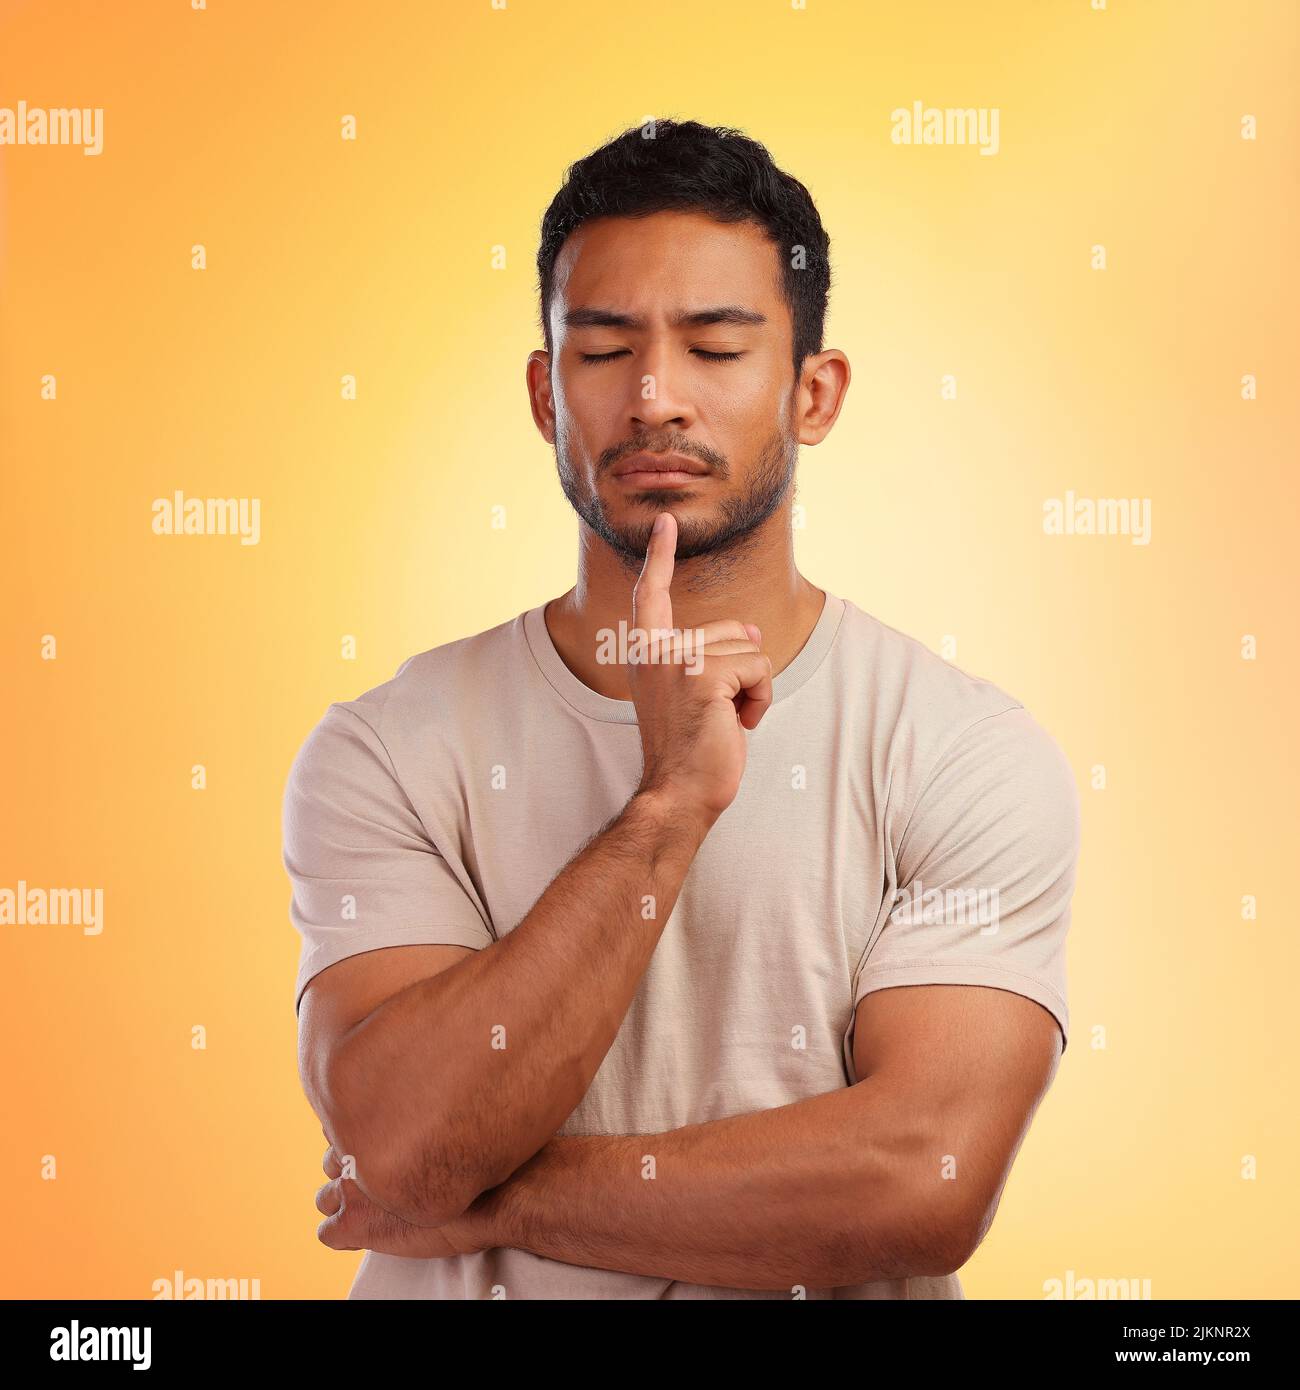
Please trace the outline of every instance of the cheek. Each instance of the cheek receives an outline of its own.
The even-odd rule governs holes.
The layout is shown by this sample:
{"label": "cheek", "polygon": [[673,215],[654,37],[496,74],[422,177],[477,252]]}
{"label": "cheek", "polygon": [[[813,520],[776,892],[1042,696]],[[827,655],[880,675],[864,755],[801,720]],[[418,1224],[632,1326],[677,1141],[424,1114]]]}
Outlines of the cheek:
{"label": "cheek", "polygon": [[736,440],[766,440],[783,417],[783,398],[770,379],[737,374],[731,381],[711,386],[701,405],[701,420],[720,436]]}
{"label": "cheek", "polygon": [[778,353],[771,344],[765,343],[752,349],[739,362],[714,368],[710,380],[716,379],[728,395],[748,410],[761,409],[772,410],[789,382],[789,370],[783,364]]}
{"label": "cheek", "polygon": [[576,441],[592,441],[607,437],[610,424],[616,413],[613,402],[613,395],[606,386],[603,390],[599,383],[579,377],[565,382],[557,381],[554,393],[557,415],[563,420],[569,437]]}

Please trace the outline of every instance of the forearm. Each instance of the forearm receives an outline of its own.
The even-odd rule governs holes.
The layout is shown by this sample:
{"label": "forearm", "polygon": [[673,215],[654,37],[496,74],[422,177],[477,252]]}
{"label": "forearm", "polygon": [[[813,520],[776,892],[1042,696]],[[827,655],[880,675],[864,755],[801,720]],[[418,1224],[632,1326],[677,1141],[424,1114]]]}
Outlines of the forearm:
{"label": "forearm", "polygon": [[583,1097],[624,1018],[705,831],[653,797],[639,795],[557,875],[522,921],[501,940],[387,1000],[356,1027],[339,1050],[335,1071],[340,1133],[332,1135],[338,1149],[356,1156],[358,1182],[381,1206],[417,1224],[434,1225],[457,1214],[482,1191],[500,1182],[551,1137]]}
{"label": "forearm", "polygon": [[651,1135],[561,1137],[552,1140],[484,1201],[493,1242],[568,1263],[732,1288],[792,1290],[796,1287],[830,1287],[917,1275],[946,1273],[960,1265],[962,1214],[953,1182],[944,1182],[927,1131],[885,1093],[873,1100],[861,1091],[864,1084],[775,1109]]}

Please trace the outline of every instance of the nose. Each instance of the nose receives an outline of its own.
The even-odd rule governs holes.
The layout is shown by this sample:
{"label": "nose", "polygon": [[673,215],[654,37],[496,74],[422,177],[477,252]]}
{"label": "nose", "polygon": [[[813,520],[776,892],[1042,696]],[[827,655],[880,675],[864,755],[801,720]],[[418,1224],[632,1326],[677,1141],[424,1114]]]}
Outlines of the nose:
{"label": "nose", "polygon": [[629,411],[629,423],[635,433],[673,428],[686,431],[694,422],[694,411],[689,402],[679,375],[672,364],[669,348],[665,346],[654,349],[644,356],[642,371],[637,377]]}

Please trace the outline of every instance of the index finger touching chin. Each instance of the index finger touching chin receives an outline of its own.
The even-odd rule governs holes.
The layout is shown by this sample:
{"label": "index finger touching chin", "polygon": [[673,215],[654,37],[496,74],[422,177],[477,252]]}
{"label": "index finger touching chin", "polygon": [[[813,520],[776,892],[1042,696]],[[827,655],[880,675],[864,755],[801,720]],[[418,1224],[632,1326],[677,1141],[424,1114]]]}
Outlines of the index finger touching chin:
{"label": "index finger touching chin", "polygon": [[673,624],[670,588],[673,575],[677,529],[675,519],[670,512],[661,512],[657,518],[647,546],[645,562],[632,596],[634,626],[647,632],[671,630]]}

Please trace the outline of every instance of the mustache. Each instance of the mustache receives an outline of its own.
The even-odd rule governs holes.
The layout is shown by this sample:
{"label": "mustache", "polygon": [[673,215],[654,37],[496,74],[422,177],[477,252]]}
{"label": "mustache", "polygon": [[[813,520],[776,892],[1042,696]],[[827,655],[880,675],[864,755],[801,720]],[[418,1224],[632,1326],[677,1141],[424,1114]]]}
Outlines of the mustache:
{"label": "mustache", "polygon": [[597,461],[598,472],[605,473],[623,459],[638,453],[676,453],[699,460],[720,477],[726,478],[731,470],[725,456],[678,433],[667,436],[644,434],[603,451]]}

